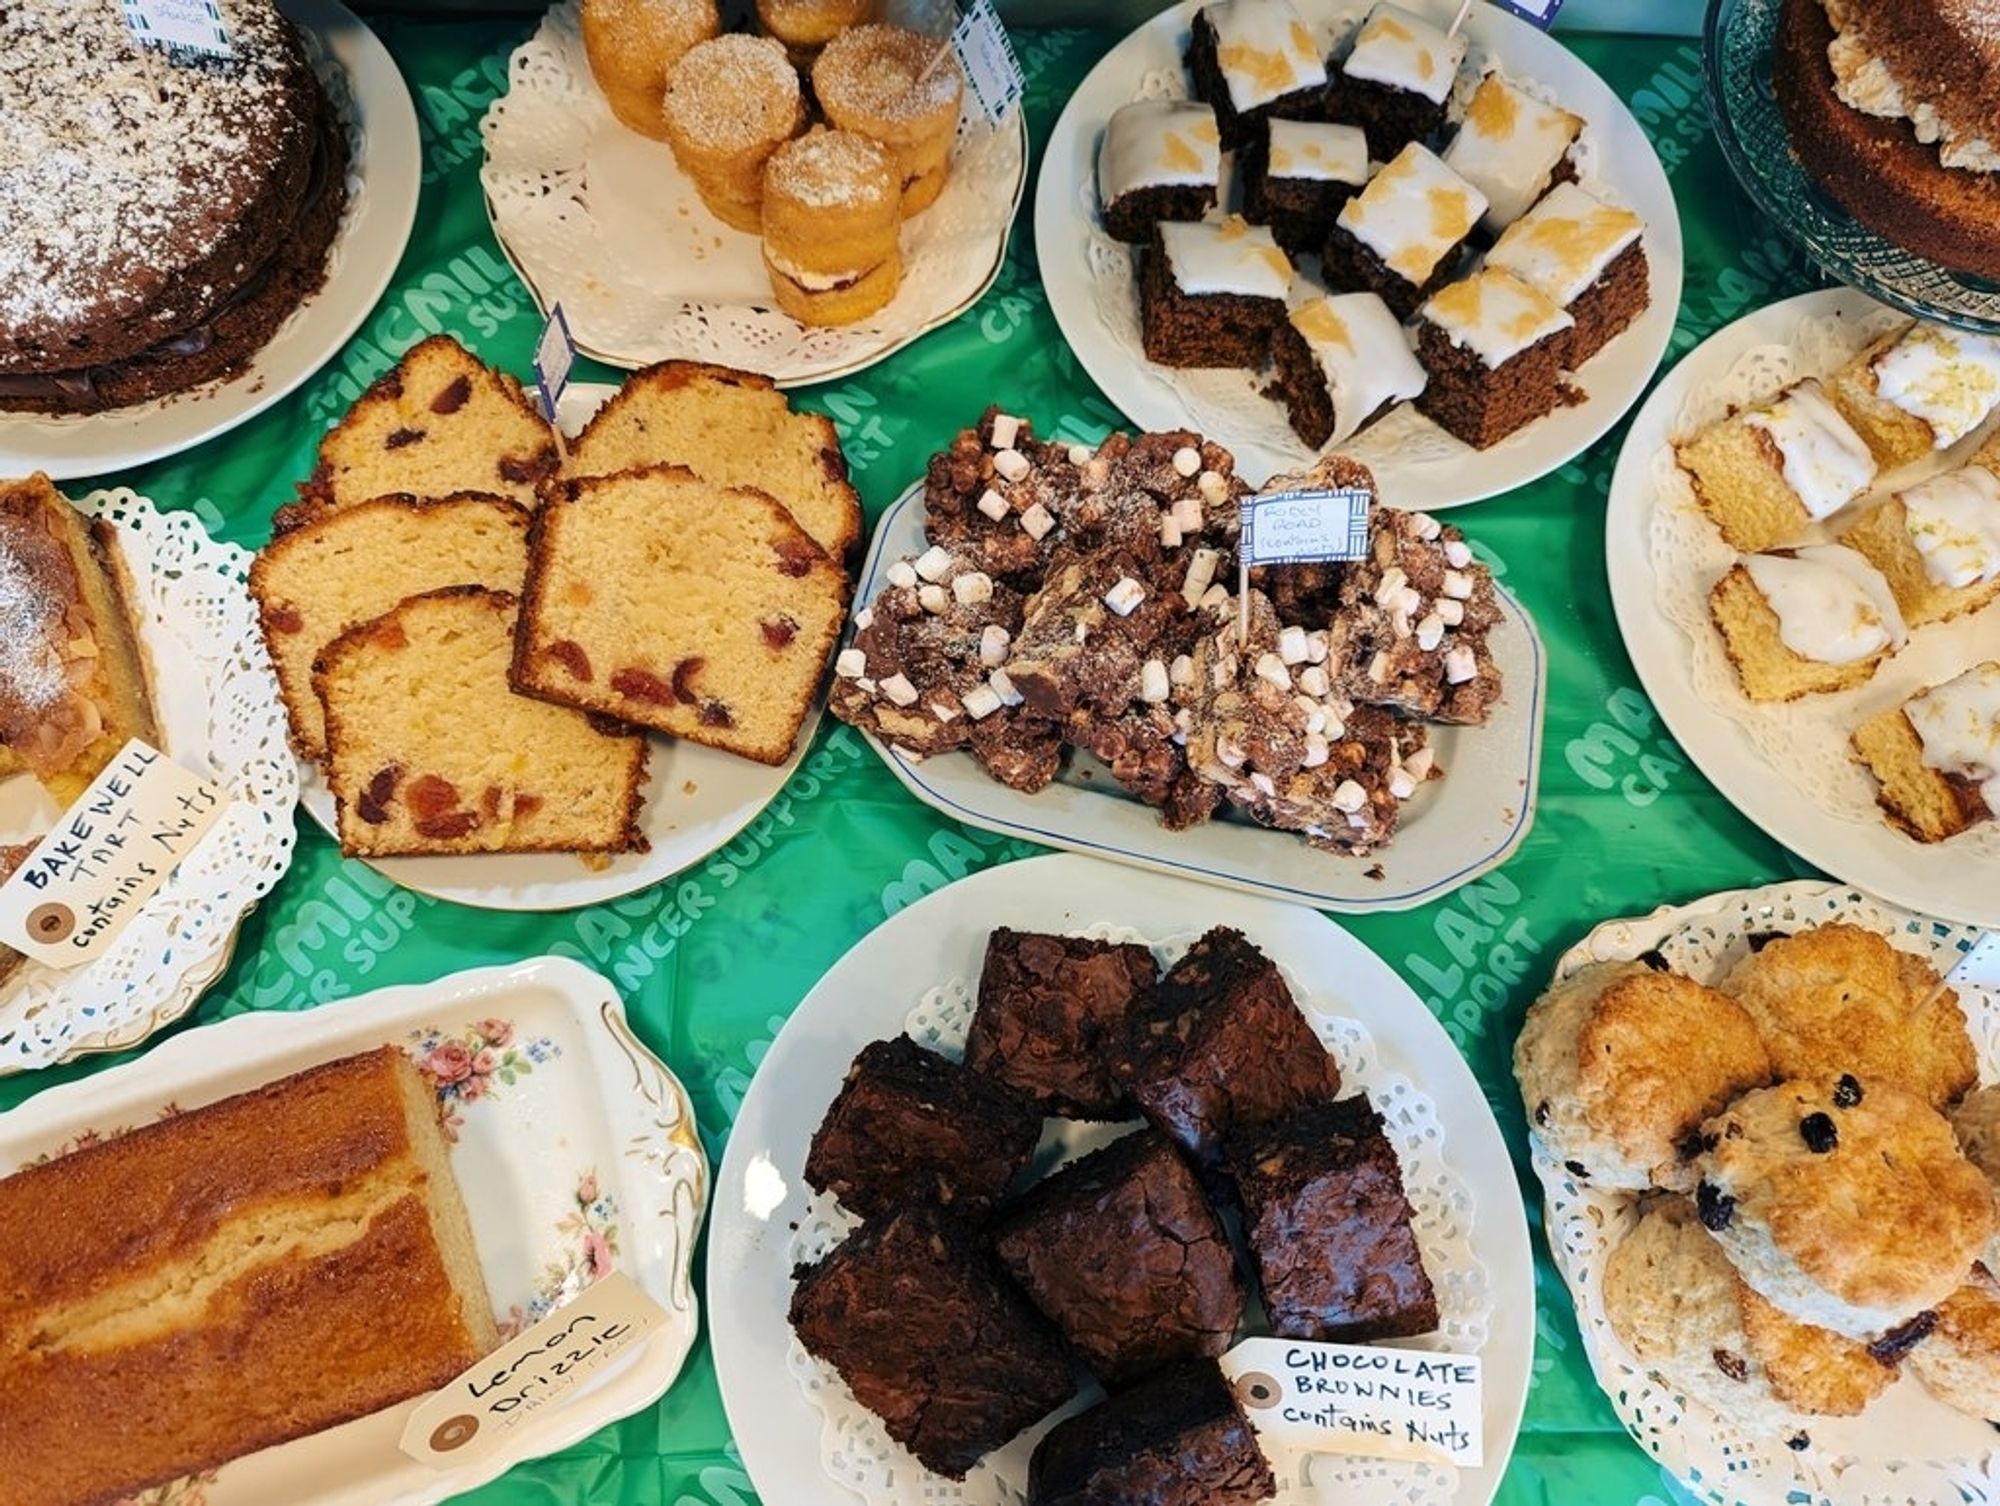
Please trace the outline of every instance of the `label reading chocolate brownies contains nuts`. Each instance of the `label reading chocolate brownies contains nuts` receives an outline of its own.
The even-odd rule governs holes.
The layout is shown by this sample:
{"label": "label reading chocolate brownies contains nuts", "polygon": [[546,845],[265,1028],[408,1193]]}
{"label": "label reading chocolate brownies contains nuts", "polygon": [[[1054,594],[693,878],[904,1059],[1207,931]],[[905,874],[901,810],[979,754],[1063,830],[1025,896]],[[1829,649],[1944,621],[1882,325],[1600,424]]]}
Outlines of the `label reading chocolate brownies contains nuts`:
{"label": "label reading chocolate brownies contains nuts", "polygon": [[1276,1338],[1245,1339],[1222,1357],[1221,1364],[1258,1434],[1277,1445],[1310,1452],[1326,1452],[1410,1460],[1443,1460],[1459,1466],[1476,1467],[1484,1462],[1480,1358],[1383,1346],[1309,1342]]}
{"label": "label reading chocolate brownies contains nuts", "polygon": [[667,1320],[667,1312],[629,1276],[615,1270],[598,1279],[577,1296],[420,1403],[411,1414],[401,1438],[401,1449],[415,1460],[439,1469],[459,1469],[499,1449],[512,1431],[561,1402],[588,1381],[603,1374],[617,1356],[635,1347]]}
{"label": "label reading chocolate brownies contains nuts", "polygon": [[224,790],[177,764],[158,749],[135,738],[127,743],[77,800],[36,844],[0,890],[0,943],[57,968],[79,967],[101,956],[229,807]]}

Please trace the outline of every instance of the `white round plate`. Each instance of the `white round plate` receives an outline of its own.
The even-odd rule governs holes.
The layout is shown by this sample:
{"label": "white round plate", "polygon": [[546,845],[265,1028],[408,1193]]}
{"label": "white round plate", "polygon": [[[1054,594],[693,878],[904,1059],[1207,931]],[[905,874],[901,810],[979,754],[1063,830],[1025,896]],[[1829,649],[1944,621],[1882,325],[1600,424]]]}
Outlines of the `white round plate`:
{"label": "white round plate", "polygon": [[281,8],[303,32],[306,47],[349,127],[348,205],[328,255],[325,284],[289,317],[243,372],[228,380],[146,403],[96,414],[51,416],[0,412],[0,475],[44,471],[57,480],[108,473],[173,455],[246,422],[295,390],[340,349],[374,307],[396,268],[415,220],[422,165],[417,120],[407,88],[391,56],[367,26],[337,0],[282,0]]}
{"label": "white round plate", "polygon": [[[165,751],[181,765],[218,783],[232,799],[229,808],[99,959],[75,970],[59,970],[30,959],[0,989],[0,1075],[44,1067],[85,1054],[130,1048],[188,1012],[229,963],[240,922],[288,870],[297,836],[291,810],[299,795],[283,710],[247,588],[248,552],[210,538],[190,512],[160,512],[146,499],[122,489],[86,495],[77,507],[114,524],[132,585],[133,614],[149,670]],[[63,813],[32,777],[22,774],[0,782],[0,842],[22,843],[47,834]]]}
{"label": "white round plate", "polygon": [[[1136,933],[1156,946],[1190,942],[1216,924],[1237,927],[1283,969],[1309,1015],[1371,1041],[1376,1079],[1400,1075],[1432,1107],[1446,1170],[1471,1202],[1465,1237],[1484,1271],[1490,1315],[1481,1351],[1485,1390],[1484,1466],[1475,1469],[1315,1459],[1313,1500],[1345,1506],[1409,1506],[1432,1502],[1484,1506],[1497,1490],[1519,1427],[1533,1353],[1534,1293],[1525,1214],[1506,1149],[1477,1082],[1443,1030],[1391,968],[1331,921],[1304,908],[1061,854],[1008,864],[962,879],[894,915],[853,947],[799,1004],[762,1061],[733,1127],[717,1184],[708,1261],[708,1301],[718,1380],[731,1428],[757,1492],[767,1501],[832,1503],[851,1499],[821,1462],[835,1435],[832,1400],[825,1415],[792,1371],[793,1337],[787,1320],[797,1233],[815,1218],[816,1200],[801,1176],[808,1145],[854,1054],[869,1041],[898,1034],[941,993],[961,996],[978,978],[988,934],[997,926],[1060,933]],[[1033,1430],[989,1460],[961,1486],[930,1476],[885,1444],[888,1467],[851,1486],[874,1506],[997,1506],[1031,1445]],[[844,1455],[835,1466],[853,1475],[857,1462]],[[869,1448],[858,1429],[848,1454]]]}
{"label": "white round plate", "polygon": [[[1580,1184],[1536,1142],[1531,1160],[1545,1191],[1545,1221],[1552,1254],[1576,1305],[1581,1336],[1597,1382],[1633,1438],[1700,1501],[1719,1506],[1790,1506],[1806,1502],[1845,1506],[1912,1506],[1919,1502],[1994,1502],[2000,1498],[2000,1445],[1991,1424],[1947,1408],[1906,1372],[1857,1417],[1802,1419],[1811,1445],[1795,1453],[1771,1427],[1721,1413],[1654,1380],[1630,1355],[1605,1319],[1602,1297],[1604,1263],[1635,1220],[1637,1197]],[[1747,936],[1772,931],[1789,933],[1837,921],[1876,931],[1950,976],[1967,1016],[1984,1084],[2000,1079],[2000,957],[1970,956],[1982,933],[1882,903],[1845,885],[1800,881],[1712,895],[1702,900],[1600,925],[1557,962],[1556,982],[1595,961],[1631,960],[1657,948],[1677,972],[1712,985],[1748,952]]]}
{"label": "white round plate", "polygon": [[[1584,117],[1592,170],[1585,173],[1642,216],[1651,278],[1650,305],[1635,323],[1583,367],[1577,378],[1589,400],[1541,418],[1489,450],[1476,452],[1406,406],[1339,448],[1371,464],[1391,506],[1438,511],[1510,491],[1554,470],[1593,444],[1636,402],[1657,369],[1679,307],[1684,261],[1678,212],[1667,178],[1645,133],[1610,87],[1557,40],[1494,5],[1474,4],[1463,29],[1472,44],[1460,81],[1476,76],[1478,60],[1487,59],[1511,79],[1542,86],[1563,107]],[[1103,128],[1116,108],[1139,97],[1185,97],[1189,88],[1181,60],[1199,0],[1186,0],[1129,34],[1101,60],[1068,102],[1051,136],[1039,178],[1035,208],[1036,253],[1051,307],[1081,365],[1128,418],[1144,429],[1194,428],[1235,451],[1238,471],[1253,483],[1307,466],[1314,456],[1291,429],[1281,405],[1260,396],[1261,375],[1249,372],[1176,370],[1145,361],[1128,266],[1136,253],[1104,234],[1096,185],[1096,159]],[[1327,45],[1368,8],[1361,0],[1300,0],[1299,9]],[[1458,8],[1451,0],[1408,0],[1413,8],[1447,24]]]}
{"label": "white round plate", "polygon": [[250,1091],[295,1072],[389,1044],[413,1057],[438,1097],[487,1289],[503,1334],[509,1337],[571,1300],[609,1267],[626,1273],[666,1312],[659,1327],[572,1391],[539,1406],[488,1451],[442,1468],[416,1461],[399,1446],[416,1398],[350,1423],[234,1460],[205,1475],[134,1498],[153,1506],[430,1506],[486,1484],[516,1464],[557,1452],[656,1402],[672,1385],[699,1337],[692,1264],[706,1203],[708,1168],[690,1100],[674,1074],[634,1035],[610,980],[568,959],[545,957],[374,991],[323,1009],[249,1012],[185,1032],[138,1060],[40,1094],[0,1118],[0,1175],[184,1110]]}
{"label": "white round plate", "polygon": [[[1535,819],[1546,696],[1546,654],[1532,620],[1512,593],[1495,581],[1502,619],[1489,641],[1505,690],[1486,726],[1428,726],[1444,778],[1426,783],[1407,805],[1393,840],[1364,857],[1328,852],[1291,833],[1262,826],[1225,805],[1215,818],[1180,832],[1166,828],[1155,809],[1121,789],[1097,761],[1074,751],[1056,782],[1030,794],[992,780],[967,753],[914,759],[864,732],[866,740],[911,795],[952,819],[1033,842],[1343,914],[1405,910],[1441,897],[1509,859],[1525,839]],[[856,612],[878,598],[891,562],[924,552],[924,484],[916,483],[885,512],[877,525],[853,606]]]}
{"label": "white round plate", "polygon": [[486,150],[480,177],[495,237],[543,312],[560,302],[577,348],[607,364],[634,369],[667,359],[694,359],[764,372],[783,387],[827,380],[865,369],[971,307],[996,280],[1025,184],[1028,148],[1025,118],[1017,107],[997,128],[987,129],[969,98],[947,185],[936,203],[906,223],[902,235],[903,279],[896,296],[880,312],[852,326],[806,327],[775,306],[758,236],[727,227],[707,210],[666,144],[643,136],[617,122],[593,77],[582,44],[578,3],[557,4],[509,62],[510,91],[494,102],[481,125]]}
{"label": "white round plate", "polygon": [[[1988,857],[1966,861],[1965,841],[1992,842],[1968,832],[1955,857],[1953,843],[1926,846],[1891,828],[1862,797],[1852,820],[1829,808],[1760,746],[1742,720],[1721,708],[1697,683],[1694,643],[1661,605],[1654,561],[1653,517],[1662,500],[1658,469],[1691,396],[1724,381],[1744,359],[1768,348],[1785,351],[1813,324],[1859,323],[1884,312],[1879,304],[1852,289],[1830,289],[1798,296],[1766,307],[1722,329],[1679,362],[1649,397],[1628,431],[1612,480],[1606,511],[1606,560],[1612,599],[1622,637],[1643,684],[1679,745],[1739,812],[1775,839],[1829,874],[1919,913],[2000,927],[2000,871]],[[1927,626],[1862,689],[1839,698],[1853,722],[1975,662],[1999,619],[1991,608],[1948,624]],[[1745,704],[1741,714],[1777,717],[1793,714],[1785,708],[1755,709]],[[1813,749],[1812,758],[1824,763],[1827,750]],[[1824,734],[1840,747],[1838,732]],[[1868,780],[1856,766],[1851,778]]]}
{"label": "white round plate", "polygon": [[[767,765],[683,740],[653,736],[640,820],[650,851],[618,855],[594,870],[575,854],[516,854],[390,858],[365,860],[392,882],[434,897],[481,908],[524,912],[561,910],[605,902],[641,890],[696,863],[730,841],[779,793],[810,747],[825,704],[823,693],[802,724],[791,757],[781,766]],[[572,438],[619,388],[610,384],[574,383],[565,390],[558,411],[559,427]],[[335,801],[320,768],[299,759],[300,804],[330,836],[337,836]]]}

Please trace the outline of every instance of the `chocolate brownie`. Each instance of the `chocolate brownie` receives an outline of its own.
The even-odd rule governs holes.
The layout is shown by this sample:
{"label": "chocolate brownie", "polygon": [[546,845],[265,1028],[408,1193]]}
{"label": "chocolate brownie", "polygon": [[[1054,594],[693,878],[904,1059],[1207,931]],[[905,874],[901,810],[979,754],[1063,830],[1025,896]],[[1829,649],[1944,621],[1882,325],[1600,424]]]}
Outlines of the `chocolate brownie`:
{"label": "chocolate brownie", "polygon": [[1238,931],[1219,926],[1201,937],[1166,974],[1150,1000],[1134,1012],[1121,1072],[1146,1118],[1204,1166],[1216,1163],[1224,1135],[1330,1097],[1339,1090],[1340,1072],[1295,1002],[1278,968]]}
{"label": "chocolate brownie", "polygon": [[1233,1388],[1213,1360],[1178,1365],[1055,1426],[1036,1448],[1030,1463],[1027,1506],[1255,1506],[1274,1497],[1277,1483]]}
{"label": "chocolate brownie", "polygon": [[1185,60],[1196,98],[1214,107],[1223,148],[1238,150],[1252,138],[1259,123],[1275,117],[1307,120],[1325,118],[1327,73],[1308,29],[1288,0],[1214,0],[1195,14]]}
{"label": "chocolate brownie", "polygon": [[1039,1138],[1042,1117],[1031,1101],[1003,1083],[958,1065],[901,1036],[865,1046],[851,1065],[843,1085],[812,1140],[804,1170],[806,1182],[866,1218],[909,1201],[931,1199],[972,1215],[995,1203],[1029,1159]]}
{"label": "chocolate brownie", "polygon": [[1118,1119],[1130,1112],[1126,1089],[1114,1078],[1110,1057],[1122,1050],[1129,1011],[1155,987],[1159,971],[1146,946],[1019,931],[1000,926],[989,936],[966,1046],[966,1065],[1036,1099],[1045,1114],[1090,1120]]}
{"label": "chocolate brownie", "polygon": [[1151,1129],[1140,1129],[1074,1162],[1039,1183],[995,1224],[994,1250],[1002,1266],[1106,1385],[1115,1389],[1175,1360],[1219,1356],[1232,1342],[1243,1313],[1244,1293],[1228,1238],[1193,1174],[1171,1142]]}
{"label": "chocolate brownie", "polygon": [[1284,318],[1292,266],[1268,230],[1232,215],[1221,222],[1165,223],[1157,226],[1143,256],[1139,288],[1142,342],[1147,360],[1171,367],[1262,367],[1273,332]]}
{"label": "chocolate brownie", "polygon": [[1272,120],[1248,142],[1238,156],[1244,187],[1244,215],[1251,223],[1269,225],[1279,246],[1294,255],[1316,251],[1324,242],[1345,202],[1367,182],[1368,152],[1362,133],[1355,127],[1328,123]]}
{"label": "chocolate brownie", "polygon": [[920,1203],[871,1219],[816,1265],[798,1267],[788,1318],[804,1349],[839,1372],[860,1403],[883,1420],[890,1436],[936,1474],[960,1480],[980,1459],[1068,1400],[1076,1390],[1075,1374],[1059,1340],[1029,1305],[1003,1282],[967,1225],[932,1205]]}
{"label": "chocolate brownie", "polygon": [[1319,1341],[1360,1342],[1428,1333],[1439,1325],[1436,1298],[1419,1249],[1395,1151],[1385,1135],[1381,1116],[1363,1095],[1319,1104],[1229,1136],[1224,1154],[1244,1211],[1244,1234],[1262,1287],[1265,1310],[1275,1336]]}
{"label": "chocolate brownie", "polygon": [[1563,364],[1574,320],[1550,299],[1508,271],[1490,265],[1439,292],[1422,306],[1418,319],[1418,356],[1430,379],[1416,400],[1417,408],[1454,436],[1478,449],[1488,448],[1539,418],[1582,398],[1563,379]]}

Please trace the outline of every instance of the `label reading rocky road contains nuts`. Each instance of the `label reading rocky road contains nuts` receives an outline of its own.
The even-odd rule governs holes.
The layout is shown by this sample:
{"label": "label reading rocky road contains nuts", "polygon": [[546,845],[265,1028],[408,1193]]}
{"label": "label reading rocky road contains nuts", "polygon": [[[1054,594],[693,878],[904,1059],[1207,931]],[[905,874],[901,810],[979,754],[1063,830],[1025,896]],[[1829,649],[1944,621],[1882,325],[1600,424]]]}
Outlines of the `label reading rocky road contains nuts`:
{"label": "label reading rocky road contains nuts", "polygon": [[400,1441],[405,1454],[437,1469],[459,1469],[499,1449],[510,1433],[604,1372],[614,1357],[637,1345],[667,1320],[667,1312],[628,1275],[614,1270],[420,1403],[411,1414]]}
{"label": "label reading rocky road contains nuts", "polygon": [[0,943],[57,968],[74,968],[99,958],[221,816],[230,803],[224,791],[136,738],[117,754],[83,794],[51,827],[0,890]]}
{"label": "label reading rocky road contains nuts", "polygon": [[1273,1444],[1307,1452],[1353,1454],[1405,1460],[1442,1460],[1468,1468],[1484,1462],[1480,1357],[1376,1345],[1320,1343],[1274,1338],[1249,1338],[1225,1354],[1220,1362],[1258,1434]]}

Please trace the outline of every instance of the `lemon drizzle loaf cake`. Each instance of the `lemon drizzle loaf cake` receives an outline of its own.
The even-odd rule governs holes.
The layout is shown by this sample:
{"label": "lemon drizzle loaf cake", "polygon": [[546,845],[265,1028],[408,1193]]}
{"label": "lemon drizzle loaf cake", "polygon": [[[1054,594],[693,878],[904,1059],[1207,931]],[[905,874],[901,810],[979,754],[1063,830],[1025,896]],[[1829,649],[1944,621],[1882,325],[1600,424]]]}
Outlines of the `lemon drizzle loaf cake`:
{"label": "lemon drizzle loaf cake", "polygon": [[1214,109],[1205,103],[1176,100],[1139,100],[1120,107],[1107,123],[1097,162],[1098,187],[1105,229],[1117,240],[1137,245],[1146,242],[1159,221],[1199,221],[1217,202],[1221,163],[1220,139]]}
{"label": "lemon drizzle loaf cake", "polygon": [[386,614],[346,631],[323,651],[313,672],[328,739],[327,769],[343,852],[351,856],[500,852],[617,852],[645,850],[636,823],[647,758],[646,739],[624,728],[607,729],[581,713],[512,694],[507,678],[518,605],[516,595],[458,585],[408,599]]}
{"label": "lemon drizzle loaf cake", "polygon": [[1519,219],[1557,182],[1575,180],[1576,168],[1571,155],[1585,125],[1582,118],[1555,105],[1545,103],[1495,73],[1485,75],[1467,105],[1464,119],[1445,152],[1442,160],[1485,195],[1489,203],[1482,225],[1496,234]]}
{"label": "lemon drizzle loaf cake", "polygon": [[1274,117],[1322,119],[1328,75],[1317,41],[1289,0],[1215,0],[1195,13],[1186,58],[1195,97],[1214,107],[1223,147],[1236,150],[1249,140],[1259,122]]}
{"label": "lemon drizzle loaf cake", "polygon": [[574,476],[597,476],[660,465],[682,465],[716,486],[753,488],[776,498],[809,536],[837,561],[843,560],[861,539],[862,513],[835,427],[824,415],[795,412],[768,376],[695,362],[668,361],[635,373],[590,421],[571,447],[569,470]]}
{"label": "lemon drizzle loaf cake", "polygon": [[1879,783],[1878,801],[1890,822],[1921,842],[1938,842],[2000,815],[2000,662],[1988,661],[1864,722],[1853,735],[1854,752]]}
{"label": "lemon drizzle loaf cake", "polygon": [[1421,395],[1428,379],[1394,315],[1376,294],[1363,292],[1310,298],[1294,304],[1273,343],[1273,394],[1285,404],[1294,431],[1314,449],[1347,441],[1402,402]]}
{"label": "lemon drizzle loaf cake", "polygon": [[0,740],[64,807],[75,801],[129,738],[139,737],[157,746],[162,740],[150,697],[147,668],[132,611],[132,593],[114,529],[107,522],[86,520],[40,473],[23,481],[0,484]]}
{"label": "lemon drizzle loaf cake", "polygon": [[554,433],[515,378],[485,365],[447,335],[430,336],[408,351],[397,366],[371,386],[321,442],[315,472],[300,489],[303,500],[339,508],[392,493],[437,498],[471,490],[499,496],[533,508],[538,485],[558,473],[560,457]]}
{"label": "lemon drizzle loaf cake", "polygon": [[1418,311],[1418,355],[1430,378],[1416,401],[1418,408],[1448,432],[1482,450],[1578,397],[1561,377],[1566,338],[1575,321],[1539,291],[1501,268],[1489,266],[1439,291]]}
{"label": "lemon drizzle loaf cake", "polygon": [[1238,166],[1244,186],[1244,216],[1253,223],[1268,225],[1279,245],[1293,255],[1317,251],[1324,243],[1345,203],[1367,182],[1369,172],[1367,144],[1358,126],[1274,119],[1241,150]]}
{"label": "lemon drizzle loaf cake", "polygon": [[1144,256],[1140,280],[1142,343],[1147,360],[1174,367],[1261,367],[1272,334],[1282,320],[1293,267],[1269,231],[1233,215],[1220,222],[1160,223]]}
{"label": "lemon drizzle loaf cake", "polygon": [[512,675],[516,689],[776,765],[789,758],[841,629],[849,579],[781,505],[762,492],[714,485],[683,467],[658,467],[606,477],[572,479],[550,494],[536,522]]}
{"label": "lemon drizzle loaf cake", "polygon": [[1885,578],[1857,552],[1838,544],[1746,556],[1717,581],[1710,594],[1710,614],[1748,698],[1760,702],[1792,700],[1807,694],[1846,689],[1867,682],[1884,656],[1902,645],[1908,634]]}
{"label": "lemon drizzle loaf cake", "polygon": [[177,391],[240,369],[323,278],[325,257],[345,203],[346,138],[289,22],[264,0],[230,0],[223,6],[233,57],[176,64],[138,45],[116,0],[20,0],[0,11],[0,117],[9,127],[0,147],[0,338],[0,409],[88,413]]}
{"label": "lemon drizzle loaf cake", "polygon": [[1907,625],[1914,628],[1979,609],[2000,595],[2000,445],[1990,441],[1964,468],[1934,476],[1908,488],[1868,511],[1841,535],[1841,541],[1867,558],[1888,580]]}
{"label": "lemon drizzle loaf cake", "polygon": [[1449,281],[1468,237],[1487,208],[1485,196],[1420,144],[1411,143],[1389,162],[1342,209],[1322,253],[1326,282],[1333,291],[1369,290],[1379,294],[1400,319],[1409,318],[1423,301]]}
{"label": "lemon drizzle loaf cake", "polygon": [[1487,258],[1487,265],[1509,271],[1544,294],[1570,315],[1574,323],[1563,347],[1563,365],[1575,371],[1631,324],[1650,304],[1650,273],[1643,245],[1643,221],[1629,209],[1610,203],[1570,182],[1559,182],[1521,218],[1503,232]]}
{"label": "lemon drizzle loaf cake", "polygon": [[339,510],[283,514],[273,538],[252,563],[249,582],[288,716],[294,746],[303,757],[320,761],[326,753],[323,717],[312,683],[313,665],[321,651],[344,631],[392,610],[406,598],[452,585],[475,585],[517,593],[525,580],[529,513],[518,504],[496,497],[467,493],[429,501],[405,496],[378,498]]}
{"label": "lemon drizzle loaf cake", "polygon": [[1827,395],[1868,445],[1882,469],[1889,470],[1955,444],[1985,421],[2000,404],[2000,339],[1919,322],[1876,342],[1826,379]]}
{"label": "lemon drizzle loaf cake", "polygon": [[7,1500],[44,1506],[95,1506],[384,1409],[442,1385],[499,1345],[490,1301],[430,1087],[402,1052],[383,1046],[97,1143],[0,1180],[0,1456],[7,1460]]}
{"label": "lemon drizzle loaf cake", "polygon": [[1873,484],[1878,470],[1867,446],[1831,403],[1817,379],[1807,378],[1791,385],[1769,403],[1738,411],[1675,446],[1676,459],[1690,480],[1697,501],[1733,548],[1756,553],[1793,541],[1815,520],[1827,518],[1852,502]]}
{"label": "lemon drizzle loaf cake", "polygon": [[1468,45],[1463,33],[1450,33],[1389,0],[1379,0],[1362,24],[1329,90],[1329,108],[1334,119],[1359,125],[1366,134],[1370,155],[1379,161],[1390,160],[1411,142],[1429,142],[1444,126],[1449,98]]}

